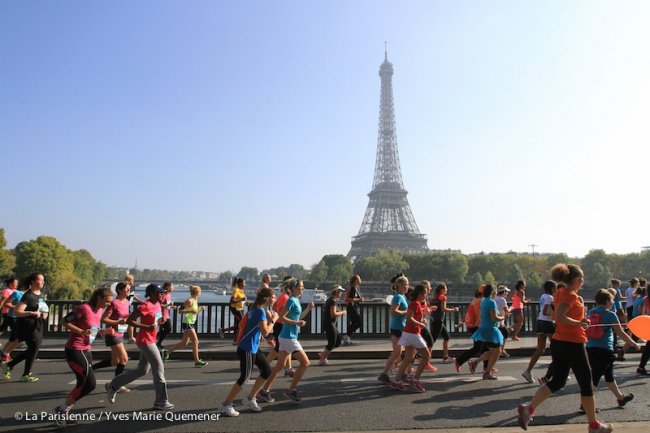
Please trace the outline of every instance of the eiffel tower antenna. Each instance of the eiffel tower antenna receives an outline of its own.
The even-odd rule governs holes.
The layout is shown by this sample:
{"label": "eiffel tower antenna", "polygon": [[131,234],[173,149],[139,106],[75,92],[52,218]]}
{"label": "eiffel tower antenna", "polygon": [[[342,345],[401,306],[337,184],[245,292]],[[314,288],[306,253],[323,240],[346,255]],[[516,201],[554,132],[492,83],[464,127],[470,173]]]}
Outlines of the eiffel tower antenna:
{"label": "eiffel tower antenna", "polygon": [[392,86],[393,66],[387,59],[387,42],[385,42],[385,59],[379,70],[381,85],[378,139],[375,170],[372,190],[369,194],[369,203],[358,234],[352,238],[352,246],[348,256],[354,259],[375,254],[382,250],[392,250],[411,253],[423,253],[428,251],[426,235],[420,233],[407,200],[407,192],[404,188],[399,158],[395,124],[395,118]]}

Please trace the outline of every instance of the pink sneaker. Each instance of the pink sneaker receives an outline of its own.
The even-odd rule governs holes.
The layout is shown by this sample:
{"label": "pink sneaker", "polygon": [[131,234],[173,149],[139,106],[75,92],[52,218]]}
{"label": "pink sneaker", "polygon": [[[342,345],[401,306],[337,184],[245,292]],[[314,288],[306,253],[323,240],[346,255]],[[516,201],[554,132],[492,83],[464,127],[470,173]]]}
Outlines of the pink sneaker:
{"label": "pink sneaker", "polygon": [[421,393],[427,392],[424,386],[420,381],[416,379],[413,379],[409,381],[409,385],[417,391]]}

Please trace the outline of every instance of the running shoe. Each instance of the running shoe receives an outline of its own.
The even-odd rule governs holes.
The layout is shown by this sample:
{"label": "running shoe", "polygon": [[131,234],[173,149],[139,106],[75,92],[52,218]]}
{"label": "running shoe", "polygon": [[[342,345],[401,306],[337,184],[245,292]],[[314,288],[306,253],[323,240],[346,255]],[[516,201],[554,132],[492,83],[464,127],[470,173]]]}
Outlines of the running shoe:
{"label": "running shoe", "polygon": [[444,363],[448,363],[455,362],[455,357],[451,356],[443,356],[442,361]]}
{"label": "running shoe", "polygon": [[589,427],[588,429],[588,433],[611,433],[613,430],[613,426],[610,424],[605,424],[599,421],[598,422],[598,427],[594,428]]}
{"label": "running shoe", "polygon": [[209,362],[204,361],[200,359],[194,363],[195,367],[203,367],[209,364],[207,363]]}
{"label": "running shoe", "polygon": [[327,358],[321,358],[319,361],[319,365],[322,366],[327,366],[331,365]]}
{"label": "running shoe", "polygon": [[400,391],[404,391],[408,388],[407,387],[402,381],[391,381],[389,385],[392,388]]}
{"label": "running shoe", "polygon": [[504,350],[503,350],[500,355],[500,357],[506,359],[510,358],[510,354]]}
{"label": "running shoe", "polygon": [[155,403],[153,406],[153,410],[168,411],[172,410],[175,406],[171,403],[167,401],[163,404],[159,404]]}
{"label": "running shoe", "polygon": [[[219,337],[222,341],[225,337],[225,334],[223,329],[219,328],[221,329],[218,330]],[[236,416],[238,415],[233,415]]]}
{"label": "running shoe", "polygon": [[530,413],[529,406],[521,403],[518,407],[518,424],[523,430],[527,430],[528,425],[533,419]]}
{"label": "running shoe", "polygon": [[534,383],[534,379],[531,371],[526,370],[520,375],[529,383]]}
{"label": "running shoe", "polygon": [[[498,370],[496,367],[494,367],[491,369],[490,370],[491,373],[495,373],[499,371]],[[486,373],[487,370],[484,367],[483,372],[484,373]]]}
{"label": "running shoe", "polygon": [[69,426],[74,426],[78,424],[77,420],[73,418],[68,418],[69,410],[62,410],[61,406],[57,406],[53,411],[54,419],[55,423],[58,427],[63,428]]}
{"label": "running shoe", "polygon": [[438,370],[437,367],[433,366],[431,363],[427,363],[427,365],[423,368],[428,371],[435,372]]}
{"label": "running shoe", "polygon": [[646,369],[644,368],[637,368],[637,374],[642,375],[648,375],[648,373]]}
{"label": "running shoe", "polygon": [[618,402],[618,406],[620,407],[624,407],[626,404],[634,399],[634,395],[631,393],[624,396],[623,399],[617,400]]}
{"label": "running shoe", "polygon": [[518,341],[520,340],[520,337],[516,336],[512,336],[511,338],[513,339],[511,340]]}
{"label": "running shoe", "polygon": [[381,373],[378,377],[378,381],[387,385],[391,383],[390,377],[389,377],[387,373]]}
{"label": "running shoe", "polygon": [[111,386],[110,382],[105,383],[105,388],[107,396],[107,400],[112,404],[114,404],[116,399],[117,391],[114,390]]}
{"label": "running shoe", "polygon": [[170,355],[168,351],[164,349],[162,349],[161,352],[161,357],[163,362],[165,362],[170,359]]}
{"label": "running shoe", "polygon": [[274,399],[269,391],[263,389],[259,391],[258,395],[262,401],[266,402],[271,403],[275,402],[275,399]]}
{"label": "running shoe", "polygon": [[295,373],[295,369],[293,368],[289,368],[285,369],[285,376],[293,377],[293,376]]}
{"label": "running shoe", "polygon": [[3,375],[5,380],[11,380],[11,368],[9,365],[5,365],[3,368]]}
{"label": "running shoe", "polygon": [[420,381],[416,379],[413,379],[409,381],[409,386],[410,386],[417,391],[421,393],[427,392],[424,386]]}
{"label": "running shoe", "polygon": [[477,361],[469,360],[468,362],[468,366],[471,374],[476,374]]}
{"label": "running shoe", "polygon": [[117,392],[120,393],[129,393],[130,391],[130,389],[124,386],[122,386],[122,388],[121,386]]}
{"label": "running shoe", "polygon": [[10,353],[3,353],[2,356],[2,362],[3,362],[7,363],[11,361],[11,357]]}
{"label": "running shoe", "polygon": [[235,417],[239,416],[239,412],[237,410],[236,411],[232,405],[227,405],[223,404],[219,409],[219,412],[223,415],[230,417]]}
{"label": "running shoe", "polygon": [[458,374],[460,374],[461,370],[461,363],[460,365],[456,359],[454,362],[454,366],[457,373]]}
{"label": "running shoe", "polygon": [[21,382],[33,383],[38,381],[40,379],[39,378],[35,376],[30,372],[30,373],[22,375],[20,379]]}
{"label": "running shoe", "polygon": [[284,395],[295,402],[299,402],[301,401],[300,397],[299,397],[296,389],[287,389],[284,391]]}
{"label": "running shoe", "polygon": [[136,341],[136,339],[134,338],[130,338],[127,340],[127,344],[135,343]]}
{"label": "running shoe", "polygon": [[482,376],[482,379],[485,380],[497,380],[497,376],[493,375],[492,372],[484,372]]}
{"label": "running shoe", "polygon": [[257,412],[261,412],[262,410],[260,406],[258,404],[256,398],[251,398],[247,396],[243,399],[242,400],[242,405],[248,406],[252,411]]}

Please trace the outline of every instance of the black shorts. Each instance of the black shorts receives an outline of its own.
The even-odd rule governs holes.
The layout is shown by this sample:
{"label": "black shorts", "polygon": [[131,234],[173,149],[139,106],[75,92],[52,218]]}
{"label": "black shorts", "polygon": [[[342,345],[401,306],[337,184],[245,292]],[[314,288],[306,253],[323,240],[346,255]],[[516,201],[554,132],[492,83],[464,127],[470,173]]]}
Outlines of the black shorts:
{"label": "black shorts", "polygon": [[484,348],[499,348],[502,346],[498,343],[497,343],[481,341],[482,344]]}
{"label": "black shorts", "polygon": [[544,320],[538,320],[537,323],[536,333],[538,334],[553,335],[555,332],[555,323]]}
{"label": "black shorts", "polygon": [[616,358],[614,352],[608,349],[595,347],[587,347],[587,353],[592,373],[592,381],[594,386],[598,385],[600,378],[604,376],[606,382],[610,383],[614,382],[613,369],[613,365]]}
{"label": "black shorts", "polygon": [[182,323],[182,324],[181,328],[183,332],[191,329],[195,329],[194,324],[186,323]]}
{"label": "black shorts", "polygon": [[391,335],[395,337],[400,338],[402,335],[403,330],[393,329],[391,327],[390,331]]}
{"label": "black shorts", "polygon": [[115,346],[119,344],[123,344],[124,343],[123,336],[105,335],[104,334],[105,344],[108,348],[109,347]]}
{"label": "black shorts", "polygon": [[504,343],[505,341],[509,337],[509,333],[508,328],[504,326],[501,326],[498,328],[502,335],[504,339]]}

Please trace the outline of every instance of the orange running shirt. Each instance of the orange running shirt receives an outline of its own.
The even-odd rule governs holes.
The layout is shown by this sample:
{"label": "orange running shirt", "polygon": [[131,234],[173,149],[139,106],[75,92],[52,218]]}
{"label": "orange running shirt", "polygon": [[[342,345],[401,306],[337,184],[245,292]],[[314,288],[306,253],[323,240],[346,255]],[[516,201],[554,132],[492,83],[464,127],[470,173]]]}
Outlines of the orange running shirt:
{"label": "orange running shirt", "polygon": [[[584,318],[585,312],[585,308],[576,292],[563,288],[557,290],[554,296],[554,308],[557,313],[560,304],[564,303],[569,305],[566,315],[575,320],[580,321]],[[572,326],[563,324],[556,320],[556,330],[552,338],[559,341],[564,341],[576,343],[586,343],[587,339],[585,330],[578,326]]]}

